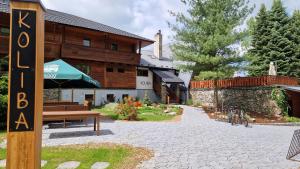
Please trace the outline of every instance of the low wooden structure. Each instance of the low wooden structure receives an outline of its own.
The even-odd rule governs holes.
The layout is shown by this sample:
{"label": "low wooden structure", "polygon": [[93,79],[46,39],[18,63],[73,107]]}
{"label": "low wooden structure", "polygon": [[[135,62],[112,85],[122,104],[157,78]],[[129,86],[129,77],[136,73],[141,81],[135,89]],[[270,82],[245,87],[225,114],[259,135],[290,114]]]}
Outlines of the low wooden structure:
{"label": "low wooden structure", "polygon": [[98,112],[86,111],[55,111],[53,112],[43,112],[43,121],[56,121],[60,120],[64,122],[64,127],[66,127],[66,120],[73,120],[84,119],[93,118],[94,120],[94,132],[95,130],[98,137],[100,134],[100,115]]}
{"label": "low wooden structure", "polygon": [[[262,76],[258,77],[241,77],[233,78],[229,79],[217,80],[217,87],[220,88],[225,88],[244,87],[254,87],[263,86],[282,85],[288,85],[295,86],[299,84],[299,82],[297,78],[282,76]],[[193,89],[209,88],[210,89],[215,87],[214,82],[214,80],[205,80],[203,81],[191,81],[190,88]]]}

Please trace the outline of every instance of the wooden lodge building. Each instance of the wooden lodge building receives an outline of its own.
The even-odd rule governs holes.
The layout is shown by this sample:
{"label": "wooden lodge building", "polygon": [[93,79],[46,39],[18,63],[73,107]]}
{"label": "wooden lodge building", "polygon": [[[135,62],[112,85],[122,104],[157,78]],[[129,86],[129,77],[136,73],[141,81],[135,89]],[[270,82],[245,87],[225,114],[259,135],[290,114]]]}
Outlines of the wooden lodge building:
{"label": "wooden lodge building", "polygon": [[[139,67],[149,67],[146,65],[141,65],[141,52],[143,47],[154,44],[152,40],[118,29],[73,15],[48,9],[45,14],[45,62],[61,59],[79,69],[99,82],[102,88],[98,90],[78,89],[75,91],[72,89],[66,89],[61,91],[59,100],[69,100],[81,102],[85,99],[90,98],[94,98],[94,104],[98,105],[104,102],[116,101],[128,96],[143,98],[146,92],[150,95],[151,99],[166,102],[168,96],[174,102],[179,102],[180,93],[172,92],[172,94],[165,91],[176,91],[182,83],[176,75],[177,71],[173,68],[156,68],[151,65],[152,69],[147,69],[147,71],[160,71],[154,75],[155,79],[152,82],[152,87],[148,88],[139,88],[137,82],[140,82],[139,77],[151,74],[152,72],[147,73]],[[1,74],[8,70],[9,36],[10,30],[9,15],[9,0],[0,0],[0,70]],[[175,90],[171,90],[168,86],[164,84],[162,79],[167,77],[159,77],[168,75],[162,75],[162,71],[165,71],[172,76],[170,78],[178,79],[172,85],[173,89],[175,83]],[[46,99],[52,100],[54,96],[49,96],[45,90]],[[162,85],[167,87],[162,93]],[[49,91],[50,95],[54,91]]]}

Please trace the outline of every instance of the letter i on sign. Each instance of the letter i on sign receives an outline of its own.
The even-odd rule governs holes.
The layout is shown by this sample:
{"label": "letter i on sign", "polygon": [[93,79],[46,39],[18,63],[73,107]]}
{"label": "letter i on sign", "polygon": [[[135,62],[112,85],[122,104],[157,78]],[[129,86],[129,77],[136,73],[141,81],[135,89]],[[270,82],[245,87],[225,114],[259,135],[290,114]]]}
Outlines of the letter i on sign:
{"label": "letter i on sign", "polygon": [[41,146],[42,124],[43,96],[43,74],[44,56],[44,9],[40,0],[10,0],[10,28],[9,73],[9,82],[8,117],[7,128],[8,132],[7,141],[7,160],[6,169],[41,169]]}

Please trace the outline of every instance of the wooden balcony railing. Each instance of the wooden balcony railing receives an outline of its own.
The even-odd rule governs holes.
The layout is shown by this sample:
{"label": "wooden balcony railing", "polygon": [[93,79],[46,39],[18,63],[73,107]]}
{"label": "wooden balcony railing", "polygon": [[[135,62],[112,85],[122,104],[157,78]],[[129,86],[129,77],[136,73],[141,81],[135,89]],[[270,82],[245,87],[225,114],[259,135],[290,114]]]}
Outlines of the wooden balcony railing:
{"label": "wooden balcony railing", "polygon": [[140,60],[140,55],[136,53],[132,53],[115,51],[104,49],[93,48],[76,45],[68,44],[63,44],[62,47],[62,58],[79,59],[89,60],[94,61],[108,62],[115,63],[119,63],[130,64],[134,65],[139,64]]}
{"label": "wooden balcony railing", "polygon": [[[299,84],[299,82],[297,78],[282,76],[262,76],[260,77],[241,77],[229,79],[219,80],[217,82],[218,88],[225,88],[244,87],[256,87],[263,86],[282,85],[290,85],[295,86]],[[214,88],[214,81],[212,80],[206,80],[204,81],[192,81],[190,87],[191,85],[191,89],[211,88]]]}

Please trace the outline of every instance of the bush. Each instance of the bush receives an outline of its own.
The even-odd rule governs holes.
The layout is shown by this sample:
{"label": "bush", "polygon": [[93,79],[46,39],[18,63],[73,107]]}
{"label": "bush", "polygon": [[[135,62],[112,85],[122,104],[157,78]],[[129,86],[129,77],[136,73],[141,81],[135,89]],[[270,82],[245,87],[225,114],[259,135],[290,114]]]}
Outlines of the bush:
{"label": "bush", "polygon": [[288,113],[290,109],[290,107],[288,103],[288,97],[285,91],[282,89],[281,89],[276,88],[272,90],[271,96],[272,100],[276,101],[277,104],[280,109],[281,109],[283,116],[288,116]]}
{"label": "bush", "polygon": [[8,96],[7,97],[8,91],[8,77],[6,76],[1,76],[0,79],[0,130],[6,129],[7,110]]}
{"label": "bush", "polygon": [[124,102],[123,103],[119,103],[117,107],[116,108],[116,113],[124,117],[125,117],[126,120],[137,120],[137,110],[135,106],[136,104],[135,100],[131,97],[127,97],[129,98],[124,98]]}
{"label": "bush", "polygon": [[193,105],[193,100],[192,99],[188,99],[186,102],[187,105]]}
{"label": "bush", "polygon": [[145,92],[144,99],[143,100],[143,104],[147,104],[145,105],[149,106],[153,103],[152,102],[149,97],[147,92]]}

